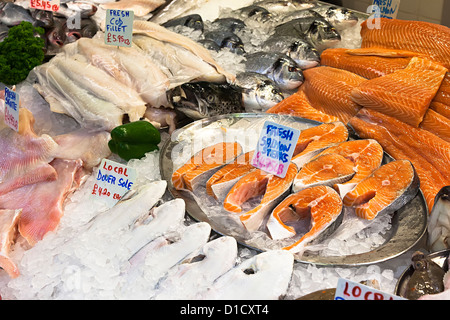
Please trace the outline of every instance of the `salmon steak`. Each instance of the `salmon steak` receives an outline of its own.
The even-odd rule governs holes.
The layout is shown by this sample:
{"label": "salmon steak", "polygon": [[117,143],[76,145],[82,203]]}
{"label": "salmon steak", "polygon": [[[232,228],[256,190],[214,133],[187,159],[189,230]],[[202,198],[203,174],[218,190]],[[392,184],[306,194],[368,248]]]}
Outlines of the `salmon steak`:
{"label": "salmon steak", "polygon": [[414,168],[410,161],[406,160],[396,160],[382,166],[371,175],[356,185],[354,189],[347,193],[343,199],[344,205],[355,209],[355,214],[359,217],[368,220],[372,220],[381,213],[392,213],[401,208],[415,197],[419,189],[419,180]]}
{"label": "salmon steak", "polygon": [[420,179],[420,187],[424,195],[429,210],[431,211],[433,206],[436,194],[445,186],[450,184],[450,174],[447,169],[450,163],[450,144],[446,141],[427,131],[420,128],[415,128],[401,121],[378,112],[364,108],[348,123],[360,138],[367,139],[376,139],[382,146],[385,152],[397,160],[405,159],[411,161]]}
{"label": "salmon steak", "polygon": [[240,144],[236,142],[222,142],[207,147],[196,153],[189,161],[174,172],[171,179],[173,185],[175,189],[193,191],[194,189],[205,175],[210,175],[215,170],[219,168],[235,158],[242,153],[242,148]]}
{"label": "salmon steak", "polygon": [[380,28],[374,28],[369,25],[367,19],[361,25],[362,48],[371,48],[376,47],[380,48],[404,50],[426,54],[433,60],[440,63],[446,68],[450,68],[450,29],[444,26],[426,22],[395,19],[380,18]]}
{"label": "salmon steak", "polygon": [[422,121],[430,105],[437,93],[448,70],[439,64],[427,59],[413,57],[406,68],[394,72],[385,76],[366,81],[360,85],[351,92],[351,99],[356,103],[364,107],[378,111],[403,121],[417,128]]}
{"label": "salmon steak", "polygon": [[[307,245],[314,240],[319,240],[328,236],[337,229],[342,222],[343,218],[343,205],[342,200],[335,190],[326,186],[317,186],[302,190],[289,196],[278,205],[272,212],[267,223],[267,227],[273,240],[291,238],[299,234],[300,239],[283,249],[287,250],[293,253],[303,253]],[[296,227],[302,223],[304,227],[306,222],[307,227],[302,228]]]}
{"label": "salmon steak", "polygon": [[353,162],[353,169],[355,173],[352,178],[342,183],[338,183],[333,186],[340,194],[342,197],[359,182],[371,174],[382,165],[384,154],[383,148],[376,140],[370,139],[363,139],[361,140],[355,140],[343,142],[335,146],[329,148],[320,153],[317,157],[320,157],[326,154],[336,154],[346,158]]}
{"label": "salmon steak", "polygon": [[341,155],[333,153],[324,154],[313,159],[300,169],[294,180],[292,190],[294,193],[313,186],[322,185],[332,187],[336,184],[348,181],[355,175],[354,165],[353,161]]}
{"label": "salmon steak", "polygon": [[310,102],[313,107],[325,113],[339,118],[340,121],[347,125],[348,120],[358,112],[361,107],[350,98],[351,91],[368,79],[348,71],[321,65],[320,67],[312,68],[304,71],[305,80],[303,84],[300,88],[304,91]]}
{"label": "salmon steak", "polygon": [[273,107],[266,111],[266,113],[269,113],[287,115],[299,117],[320,122],[327,123],[339,121],[337,117],[330,115],[320,111],[312,106],[305,94],[301,89],[299,91],[284,99]]}
{"label": "salmon steak", "polygon": [[333,122],[324,124],[310,128],[301,131],[300,135],[293,154],[292,161],[296,164],[299,169],[315,156],[327,148],[334,145],[348,140],[349,133],[347,127],[341,122]]}
{"label": "salmon steak", "polygon": [[251,151],[241,155],[235,159],[230,163],[224,166],[213,174],[206,184],[206,191],[208,195],[213,197],[217,200],[223,200],[224,198],[232,187],[240,178],[254,170],[257,168],[250,164],[253,157],[254,151]]}
{"label": "salmon steak", "polygon": [[[223,206],[225,210],[231,213],[240,214],[239,218],[241,222],[248,231],[256,231],[260,226],[264,219],[281,199],[288,194],[294,179],[298,171],[297,167],[294,163],[290,163],[285,178],[282,178],[258,169],[251,172],[244,176],[231,188],[224,201]],[[262,196],[262,199],[256,207],[243,213],[242,205],[253,198]]]}

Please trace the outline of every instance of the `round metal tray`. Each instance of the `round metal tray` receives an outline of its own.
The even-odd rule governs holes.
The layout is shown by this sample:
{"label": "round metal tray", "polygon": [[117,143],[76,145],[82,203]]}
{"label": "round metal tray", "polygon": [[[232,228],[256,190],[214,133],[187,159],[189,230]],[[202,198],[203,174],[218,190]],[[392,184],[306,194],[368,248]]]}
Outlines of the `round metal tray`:
{"label": "round metal tray", "polygon": [[[185,160],[172,159],[177,157],[181,148],[180,145],[188,146],[196,139],[209,139],[209,128],[221,128],[225,132],[227,128],[238,125],[242,122],[248,124],[254,122],[262,123],[268,120],[285,125],[302,128],[307,128],[319,125],[319,122],[296,117],[261,113],[245,113],[219,116],[196,121],[178,130],[164,145],[161,150],[160,162],[161,178],[168,181],[168,190],[173,197],[185,199],[187,213],[196,221],[208,222],[216,233],[223,235],[233,236],[240,244],[255,250],[264,251],[264,248],[259,248],[246,240],[249,236],[232,233],[225,227],[227,220],[216,221],[208,216],[201,208],[190,192],[176,190],[171,183],[171,177],[175,168],[173,160],[184,163],[198,150],[194,151]],[[427,207],[422,193],[420,191],[416,197],[402,208],[394,213],[391,222],[391,228],[386,236],[387,239],[385,243],[371,251],[359,254],[340,256],[305,255],[295,260],[298,262],[326,266],[344,267],[365,265],[387,261],[400,255],[414,247],[426,233],[427,219]],[[257,128],[251,126],[252,130]]]}

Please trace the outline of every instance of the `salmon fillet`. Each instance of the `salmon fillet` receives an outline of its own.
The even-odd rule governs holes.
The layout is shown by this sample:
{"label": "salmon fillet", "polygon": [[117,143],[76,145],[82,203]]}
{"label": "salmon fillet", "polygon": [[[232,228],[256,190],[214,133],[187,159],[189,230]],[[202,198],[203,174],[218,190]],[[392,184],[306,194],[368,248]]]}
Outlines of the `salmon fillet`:
{"label": "salmon fillet", "polygon": [[299,91],[286,98],[279,103],[273,107],[266,111],[266,113],[270,113],[288,115],[304,118],[325,123],[333,122],[339,120],[337,117],[327,114],[313,107],[306,96],[302,90]]}
{"label": "salmon fillet", "polygon": [[441,114],[431,109],[429,109],[425,115],[424,119],[420,125],[420,129],[421,128],[430,132],[434,134],[444,140],[450,143],[450,120]]}
{"label": "salmon fillet", "polygon": [[374,47],[405,50],[426,54],[435,61],[441,63],[445,68],[450,68],[450,28],[441,25],[419,21],[413,21],[394,19],[380,18],[380,24],[381,28],[369,28],[365,20],[361,26],[362,48],[370,48]]}
{"label": "salmon fillet", "polygon": [[335,68],[324,66],[313,68],[304,71],[305,80],[303,84],[300,88],[307,96],[313,107],[327,114],[338,117],[340,121],[346,124],[350,118],[356,114],[361,108],[358,104],[351,100],[350,95],[353,90],[366,80],[366,79],[351,72]]}
{"label": "salmon fillet", "polygon": [[442,103],[438,102],[432,102],[430,106],[430,110],[431,109],[450,120],[450,105],[446,105]]}
{"label": "salmon fillet", "polygon": [[373,109],[398,119],[416,127],[421,123],[432,101],[436,95],[448,70],[440,65],[430,60],[417,57],[413,57],[406,68],[394,72],[385,76],[366,81],[360,85],[351,92],[351,99],[356,103],[367,108]]}

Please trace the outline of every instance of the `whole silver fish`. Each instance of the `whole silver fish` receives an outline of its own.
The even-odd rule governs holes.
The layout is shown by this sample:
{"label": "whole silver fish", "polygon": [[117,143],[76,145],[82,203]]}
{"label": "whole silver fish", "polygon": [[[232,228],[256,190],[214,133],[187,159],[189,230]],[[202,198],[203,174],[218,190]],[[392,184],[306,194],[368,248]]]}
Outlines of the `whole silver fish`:
{"label": "whole silver fish", "polygon": [[28,10],[16,4],[7,2],[2,2],[4,3],[0,3],[0,23],[1,23],[7,26],[14,26],[20,24],[23,20],[34,24],[36,20],[32,17]]}
{"label": "whole silver fish", "polygon": [[3,24],[0,24],[0,42],[4,40],[8,35],[9,29],[9,27]]}
{"label": "whole silver fish", "polygon": [[266,9],[270,12],[280,14],[288,12],[295,10],[307,9],[314,8],[316,5],[315,1],[295,0],[261,0],[263,1],[258,1],[254,3],[254,5],[262,7]]}
{"label": "whole silver fish", "polygon": [[434,252],[449,249],[450,247],[450,186],[444,186],[438,193],[435,198],[434,205],[431,212],[430,217],[428,224],[428,249]]}
{"label": "whole silver fish", "polygon": [[246,55],[245,68],[247,72],[256,72],[265,75],[272,80],[279,86],[281,90],[293,90],[299,87],[303,83],[304,79],[303,73],[294,60],[282,53],[266,52],[258,52],[252,54]]}
{"label": "whole silver fish", "polygon": [[244,19],[252,19],[256,21],[262,22],[266,22],[270,20],[272,18],[273,14],[268,11],[268,10],[260,6],[252,5],[244,7],[243,7],[235,11]]}
{"label": "whole silver fish", "polygon": [[165,28],[170,27],[183,26],[191,28],[195,30],[199,30],[203,32],[204,30],[204,24],[203,20],[201,16],[197,14],[192,14],[183,17],[172,19],[162,24],[162,26],[167,27]]}
{"label": "whole silver fish", "polygon": [[347,28],[351,27],[357,24],[359,19],[355,12],[349,9],[341,7],[333,6],[318,6],[310,10],[318,13],[328,21],[328,22],[339,30],[343,30]]}
{"label": "whole silver fish", "polygon": [[245,53],[244,45],[242,41],[239,36],[238,36],[232,32],[225,30],[216,30],[212,31],[204,33],[204,40],[212,41],[221,48],[227,48],[233,53],[241,55]]}

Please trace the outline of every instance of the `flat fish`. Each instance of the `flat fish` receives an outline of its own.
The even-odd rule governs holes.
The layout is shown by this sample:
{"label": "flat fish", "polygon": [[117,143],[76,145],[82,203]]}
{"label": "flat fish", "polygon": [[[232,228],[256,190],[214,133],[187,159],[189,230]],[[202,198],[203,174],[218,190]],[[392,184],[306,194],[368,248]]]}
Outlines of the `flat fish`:
{"label": "flat fish", "polygon": [[431,252],[435,252],[448,249],[450,248],[450,186],[446,186],[440,190],[436,196],[433,208],[430,214],[430,218],[428,224],[428,235],[427,242],[428,248]]}
{"label": "flat fish", "polygon": [[313,107],[327,114],[338,117],[341,122],[347,124],[348,120],[362,108],[351,99],[350,95],[353,89],[357,87],[362,83],[367,80],[360,76],[348,71],[325,66],[321,66],[312,69],[308,69],[303,72],[305,80],[301,88],[305,93]]}
{"label": "flat fish", "polygon": [[450,121],[448,118],[432,109],[428,109],[424,116],[423,120],[420,124],[419,127],[432,133],[446,141],[450,143]]}
{"label": "flat fish", "polygon": [[348,181],[355,175],[354,164],[351,160],[338,154],[330,153],[316,157],[302,167],[296,176],[293,183],[292,190],[294,193],[307,188],[319,185],[323,185],[332,187],[336,184]]}
{"label": "flat fish", "polygon": [[213,174],[206,184],[206,190],[207,194],[213,197],[217,200],[223,200],[236,182],[245,175],[257,168],[250,164],[253,157],[254,151],[251,151],[241,155],[234,160],[223,167]]}
{"label": "flat fish", "polygon": [[432,209],[435,197],[442,188],[450,184],[450,178],[448,170],[445,170],[450,162],[450,144],[431,133],[425,130],[419,128],[415,128],[401,121],[378,112],[369,109],[363,108],[356,116],[352,118],[349,124],[360,138],[367,139],[376,139],[382,146],[385,152],[397,160],[405,159],[411,161],[420,179],[420,187],[423,193],[430,211]]}
{"label": "flat fish", "polygon": [[212,175],[214,170],[218,169],[232,160],[242,153],[242,146],[238,143],[229,143],[221,142],[205,148],[198,152],[185,164],[174,172],[171,179],[174,188],[178,190],[183,190],[194,191],[194,189],[201,179],[208,175]]}
{"label": "flat fish", "polygon": [[[281,178],[277,176],[268,173],[259,169],[253,171],[244,176],[234,185],[225,198],[223,205],[224,209],[230,213],[239,214],[239,218],[241,222],[248,231],[255,231],[259,228],[263,221],[280,199],[281,199],[288,193],[297,172],[297,167],[294,163],[290,163],[285,178]],[[247,200],[262,195],[262,199],[256,207],[248,211],[244,212],[242,206]]]}
{"label": "flat fish", "polygon": [[362,140],[355,140],[343,142],[329,148],[320,153],[316,157],[320,157],[326,154],[336,154],[344,157],[352,161],[354,165],[354,169],[355,173],[352,178],[345,182],[341,183],[337,183],[333,186],[339,193],[342,197],[358,183],[367,177],[380,167],[382,163],[384,154],[383,148],[376,140],[370,139],[364,139]]}
{"label": "flat fish", "polygon": [[[343,215],[343,204],[341,198],[335,190],[326,186],[317,186],[302,190],[289,196],[284,200],[273,210],[267,223],[267,227],[272,239],[282,239],[291,238],[300,233],[300,239],[296,240],[290,245],[282,249],[302,255],[308,244],[315,240],[319,241],[335,231],[338,226],[342,223]],[[310,221],[309,226],[305,228],[296,228],[295,225],[302,221],[306,222]]]}
{"label": "flat fish", "polygon": [[430,60],[413,57],[407,67],[384,76],[363,82],[351,92],[351,99],[356,103],[367,108],[373,109],[391,116],[403,121],[413,126],[418,127],[421,122],[433,99],[436,95],[448,70],[440,65]]}
{"label": "flat fish", "polygon": [[266,111],[266,113],[289,115],[303,118],[321,122],[326,123],[340,121],[337,117],[329,115],[313,107],[303,91],[299,89],[299,91],[291,95],[283,100],[273,107]]}
{"label": "flat fish", "polygon": [[347,141],[348,137],[348,129],[342,122],[336,121],[338,122],[327,123],[303,130],[301,132],[293,154],[292,162],[296,164],[299,169],[301,168],[314,157],[327,148],[341,142]]}
{"label": "flat fish", "polygon": [[105,3],[101,5],[102,8],[107,9],[130,10],[132,10],[137,17],[142,17],[148,14],[156,9],[166,2],[163,0],[120,0],[116,2]]}
{"label": "flat fish", "polygon": [[292,275],[294,259],[292,254],[283,250],[270,250],[272,251],[263,252],[245,260],[223,275],[214,282],[207,290],[199,296],[199,299],[216,300],[277,300],[284,296],[287,290]]}
{"label": "flat fish", "polygon": [[395,19],[380,18],[380,27],[373,28],[366,19],[361,26],[362,48],[370,48],[374,47],[405,50],[426,54],[435,61],[441,63],[445,68],[450,68],[450,29],[444,26],[426,22]]}
{"label": "flat fish", "polygon": [[155,292],[151,299],[160,300],[166,299],[177,300],[188,300],[195,299],[196,296],[210,286],[215,280],[228,271],[234,266],[237,255],[237,242],[233,237],[225,236],[208,242],[199,249],[193,252],[182,261],[169,270],[166,276],[158,282]]}
{"label": "flat fish", "polygon": [[0,268],[6,271],[11,278],[17,278],[20,274],[19,269],[16,264],[9,256],[10,250],[12,245],[16,239],[19,218],[22,211],[21,209],[15,210],[0,210]]}
{"label": "flat fish", "polygon": [[410,161],[406,160],[396,160],[382,166],[356,185],[354,189],[347,193],[343,199],[344,206],[354,208],[357,216],[367,220],[372,220],[377,216],[383,213],[391,213],[401,208],[415,197],[419,189],[419,179]]}

